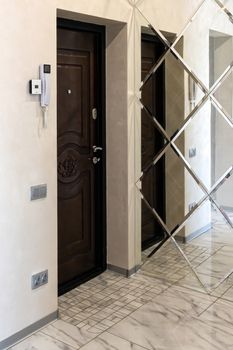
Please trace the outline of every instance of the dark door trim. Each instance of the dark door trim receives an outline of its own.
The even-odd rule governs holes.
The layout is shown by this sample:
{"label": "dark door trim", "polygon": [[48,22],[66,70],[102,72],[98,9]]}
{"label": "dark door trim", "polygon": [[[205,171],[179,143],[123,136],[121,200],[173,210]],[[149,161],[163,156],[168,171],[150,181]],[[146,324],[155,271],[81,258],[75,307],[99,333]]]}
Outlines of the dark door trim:
{"label": "dark door trim", "polygon": [[[165,63],[163,63],[160,68],[157,72],[156,78],[154,80],[154,84],[156,93],[155,98],[153,102],[153,109],[159,117],[160,119],[158,120],[165,130],[166,128],[166,102],[165,69]],[[159,215],[160,215],[164,222],[166,222],[166,181],[165,160],[164,156],[160,161],[160,165],[161,169],[158,180],[159,184],[160,184],[157,191],[155,195],[161,198],[162,203],[159,209],[160,209]],[[141,42],[157,43],[161,45],[161,52],[157,55],[159,56],[163,55],[161,54],[166,51],[166,47],[162,48],[162,43],[154,34],[149,32],[147,28],[142,28],[141,38]],[[161,227],[161,231],[165,235],[158,238],[155,237],[145,241],[142,241],[142,251],[146,250],[155,244],[161,241],[163,242],[166,236],[166,234],[163,229],[159,222],[158,223]]]}
{"label": "dark door trim", "polygon": [[73,289],[82,283],[93,278],[103,272],[107,267],[107,253],[106,234],[107,230],[106,209],[106,82],[106,75],[105,71],[106,63],[105,53],[106,41],[106,31],[104,26],[103,26],[59,18],[57,18],[57,28],[71,29],[79,31],[95,33],[98,38],[97,57],[97,84],[96,88],[97,94],[97,105],[98,115],[102,122],[99,121],[97,131],[98,135],[102,141],[103,151],[101,155],[103,166],[96,171],[96,177],[98,185],[96,188],[96,201],[95,205],[96,219],[96,236],[98,237],[97,242],[97,259],[99,263],[97,268],[67,283],[63,286],[59,286],[58,291],[58,295],[61,295]]}

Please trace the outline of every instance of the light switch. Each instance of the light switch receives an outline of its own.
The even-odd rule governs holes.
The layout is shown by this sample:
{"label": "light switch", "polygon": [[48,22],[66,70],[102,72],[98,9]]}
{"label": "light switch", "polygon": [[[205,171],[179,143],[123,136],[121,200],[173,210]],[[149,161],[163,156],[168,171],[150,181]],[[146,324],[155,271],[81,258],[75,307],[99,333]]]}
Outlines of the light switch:
{"label": "light switch", "polygon": [[41,184],[43,185],[32,186],[31,189],[31,201],[32,201],[45,198],[47,197],[47,185],[45,184]]}

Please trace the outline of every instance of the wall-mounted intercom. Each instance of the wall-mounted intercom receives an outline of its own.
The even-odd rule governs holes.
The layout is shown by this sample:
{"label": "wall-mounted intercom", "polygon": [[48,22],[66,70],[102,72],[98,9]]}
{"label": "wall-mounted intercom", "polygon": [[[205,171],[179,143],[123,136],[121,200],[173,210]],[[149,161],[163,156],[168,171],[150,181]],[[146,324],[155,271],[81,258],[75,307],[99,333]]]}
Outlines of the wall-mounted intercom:
{"label": "wall-mounted intercom", "polygon": [[41,88],[42,88],[41,84],[41,80],[37,79],[32,79],[34,80],[30,80],[29,85],[29,90],[30,94],[37,95],[41,95]]}
{"label": "wall-mounted intercom", "polygon": [[30,80],[29,85],[29,90],[30,94],[36,95],[40,95],[40,104],[42,109],[43,115],[43,127],[46,128],[47,126],[47,118],[48,108],[50,101],[50,83],[51,65],[47,64],[41,64],[39,68],[39,79]]}

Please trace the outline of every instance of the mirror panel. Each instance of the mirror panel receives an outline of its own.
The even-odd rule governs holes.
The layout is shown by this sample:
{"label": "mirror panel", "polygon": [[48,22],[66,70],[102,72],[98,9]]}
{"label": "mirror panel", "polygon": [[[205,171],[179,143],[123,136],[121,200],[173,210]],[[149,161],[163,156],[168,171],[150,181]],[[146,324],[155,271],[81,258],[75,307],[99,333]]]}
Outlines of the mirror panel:
{"label": "mirror panel", "polygon": [[[232,65],[233,59],[233,52],[232,48],[233,42],[233,28],[232,23],[228,15],[222,9],[215,0],[205,0],[198,12],[188,26],[181,37],[175,45],[174,48],[178,53],[181,40],[184,42],[184,48],[183,53],[181,56],[187,66],[206,88],[212,87],[218,80],[229,66]],[[211,68],[212,70],[210,75]]]}
{"label": "mirror panel", "polygon": [[[180,34],[187,24],[190,19],[201,4],[203,0],[192,0],[190,3],[186,0],[176,0],[175,5],[173,0],[140,0],[136,2],[136,6],[138,10],[156,30],[162,32],[162,31],[167,32],[176,33],[176,35]],[[169,40],[170,43],[174,42],[175,37],[170,37],[171,40]],[[179,9],[183,9],[183,11],[179,11]],[[174,16],[174,12],[177,14]]]}
{"label": "mirror panel", "polygon": [[[232,257],[233,251],[233,230],[220,211],[210,200],[207,200],[193,215],[184,227],[182,236],[178,231],[175,237],[176,241],[185,254],[202,283],[206,288],[208,290],[216,289],[233,271]],[[231,219],[233,212],[231,211],[226,211],[226,213]]]}
{"label": "mirror panel", "polygon": [[135,10],[135,54],[136,68],[135,75],[136,117],[136,139],[140,139],[135,152],[137,179],[137,184],[141,197],[140,235],[142,250],[142,272],[165,281],[206,291],[217,296],[233,282],[233,278],[229,277],[233,270],[231,258],[233,251],[233,156],[231,150],[233,146],[233,24],[232,16],[233,0],[216,0],[192,1],[192,5],[185,0],[176,1],[178,17],[174,18],[174,0],[166,0],[161,3],[151,0],[137,0]]}

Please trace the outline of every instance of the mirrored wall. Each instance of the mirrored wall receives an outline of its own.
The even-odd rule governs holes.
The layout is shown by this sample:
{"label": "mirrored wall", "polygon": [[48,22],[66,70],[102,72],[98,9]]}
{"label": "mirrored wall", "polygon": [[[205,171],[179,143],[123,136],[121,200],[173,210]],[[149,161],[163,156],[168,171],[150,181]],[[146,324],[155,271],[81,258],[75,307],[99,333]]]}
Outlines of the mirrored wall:
{"label": "mirrored wall", "polygon": [[135,159],[137,178],[139,217],[136,222],[140,230],[136,250],[142,249],[141,269],[143,273],[168,282],[203,289],[211,293],[219,291],[226,283],[230,283],[233,270],[233,14],[233,0],[191,0],[176,0],[174,9],[174,0],[160,0],[137,0],[135,4],[135,89],[136,101],[135,114],[136,122],[135,131],[137,143],[135,150]]}

